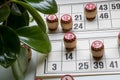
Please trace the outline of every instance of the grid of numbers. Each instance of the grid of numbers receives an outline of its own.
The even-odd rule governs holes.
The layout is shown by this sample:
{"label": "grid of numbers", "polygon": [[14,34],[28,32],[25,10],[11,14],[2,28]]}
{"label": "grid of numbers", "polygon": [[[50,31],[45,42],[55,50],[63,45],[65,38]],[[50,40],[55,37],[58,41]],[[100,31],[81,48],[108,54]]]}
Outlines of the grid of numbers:
{"label": "grid of numbers", "polygon": [[[72,16],[73,22],[73,26],[72,30],[73,32],[82,31],[100,30],[116,29],[120,28],[119,25],[120,27],[119,21],[120,23],[120,1],[112,1],[110,2],[99,2],[95,3],[97,7],[97,14],[95,20],[91,21],[91,22],[86,20],[86,18],[84,14],[84,8],[86,3],[82,4],[73,4],[59,5],[58,10],[57,17],[58,15],[59,21],[59,28],[57,32],[60,33],[58,32],[62,32],[60,21],[61,16],[65,14],[68,14]],[[91,24],[91,28],[90,26]]]}
{"label": "grid of numbers", "polygon": [[[114,71],[112,70],[116,71],[120,71],[120,58],[118,46],[117,42],[117,38],[116,37],[113,37],[109,38],[99,38],[99,40],[101,40],[104,44],[105,48],[105,52],[103,53],[105,53],[102,59],[99,61],[94,60],[91,54],[92,54],[90,50],[90,46],[92,42],[96,40],[97,39],[85,39],[79,40],[78,38],[77,45],[77,46],[75,50],[71,52],[66,52],[65,48],[64,47],[63,42],[62,40],[56,41],[52,41],[52,51],[47,58],[46,73],[65,73],[69,72],[72,73],[85,72],[83,73],[88,72],[86,73],[91,72],[91,73],[95,71],[100,72],[101,72],[105,71],[103,72]],[[112,44],[110,45],[109,46],[109,42],[110,40]],[[58,46],[59,45],[61,46]]]}
{"label": "grid of numbers", "polygon": [[[64,14],[68,14],[72,16],[73,21],[73,25],[72,32],[74,32],[76,34],[80,32],[83,32],[83,34],[87,32],[91,32],[90,34],[95,31],[103,31],[107,33],[106,31],[109,30],[119,30],[120,28],[120,2],[119,0],[109,1],[95,2],[95,3],[97,7],[97,14],[95,20],[91,21],[87,21],[85,16],[84,13],[84,8],[86,3],[64,4],[62,4],[58,6],[58,11],[57,15],[59,19],[59,26],[58,31],[54,34],[50,34],[48,35],[55,39],[51,40],[52,46],[52,50],[50,54],[46,57],[45,61],[44,70],[44,74],[47,74],[47,76],[52,76],[58,74],[64,74],[68,73],[72,74],[87,75],[88,75],[88,73],[95,75],[93,74],[102,74],[116,73],[120,73],[120,47],[118,46],[117,39],[118,41],[117,34],[115,35],[117,36],[110,36],[102,37],[105,35],[99,37],[99,36],[94,37],[90,35],[89,37],[85,38],[78,37],[77,40],[77,46],[73,51],[69,52],[66,51],[65,48],[63,39],[61,39],[61,34],[63,37],[64,33],[63,34],[62,31],[60,21],[61,16]],[[104,44],[105,48],[104,50],[104,54],[101,60],[98,61],[94,59],[93,58],[91,51],[91,43],[96,40],[101,40]]]}

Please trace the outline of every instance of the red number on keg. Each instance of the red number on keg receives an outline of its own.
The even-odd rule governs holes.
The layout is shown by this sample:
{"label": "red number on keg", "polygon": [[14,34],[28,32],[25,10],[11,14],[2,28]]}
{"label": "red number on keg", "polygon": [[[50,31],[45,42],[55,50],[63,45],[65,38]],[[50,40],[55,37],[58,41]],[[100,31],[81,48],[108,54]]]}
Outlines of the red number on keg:
{"label": "red number on keg", "polygon": [[70,20],[70,16],[69,15],[65,15],[61,18],[65,21],[69,21]]}

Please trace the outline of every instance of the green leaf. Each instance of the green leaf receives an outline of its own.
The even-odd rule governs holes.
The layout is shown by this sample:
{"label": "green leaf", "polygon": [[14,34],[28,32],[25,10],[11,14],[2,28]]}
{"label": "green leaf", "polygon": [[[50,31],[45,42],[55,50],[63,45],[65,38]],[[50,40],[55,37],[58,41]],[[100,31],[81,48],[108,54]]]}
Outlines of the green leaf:
{"label": "green leaf", "polygon": [[26,10],[23,14],[22,12],[22,15],[17,16],[19,15],[15,15],[11,13],[9,17],[8,18],[7,22],[7,26],[9,26],[14,29],[17,29],[24,26],[28,26],[29,24],[29,16]]}
{"label": "green leaf", "polygon": [[28,10],[37,23],[43,32],[46,33],[46,26],[42,18],[38,12],[35,10],[37,9],[35,9],[30,5],[24,2],[15,0],[11,0],[11,1],[21,5],[22,6]]}
{"label": "green leaf", "polygon": [[28,63],[28,52],[25,48],[21,47],[20,53],[17,59],[13,65],[12,64],[12,69],[14,76],[16,80],[23,80],[25,76],[25,72],[27,71]]}
{"label": "green leaf", "polygon": [[16,56],[20,51],[20,42],[18,37],[16,33],[10,28],[6,26],[0,26],[0,65],[2,65],[4,67],[8,67],[16,60]]}
{"label": "green leaf", "polygon": [[1,65],[6,68],[12,65],[17,58],[17,55],[16,54],[9,51],[10,52],[4,51],[4,53],[0,55],[0,65]]}
{"label": "green leaf", "polygon": [[26,2],[27,2],[39,11],[45,14],[50,14],[57,13],[58,9],[57,11],[57,5],[55,0],[26,0]]}
{"label": "green leaf", "polygon": [[4,6],[0,8],[0,22],[1,22],[5,21],[8,17],[10,13],[10,10],[8,6]]}
{"label": "green leaf", "polygon": [[23,13],[27,10],[25,8],[18,4],[14,3],[12,3],[11,8],[11,13],[15,14],[16,15],[22,15],[22,13]]}
{"label": "green leaf", "polygon": [[37,26],[26,27],[28,26],[21,28],[17,30],[18,34],[20,35],[20,39],[21,41],[29,46],[35,50],[40,52],[43,53],[49,53],[51,49],[51,45],[48,37],[46,33],[42,32],[40,28]]}
{"label": "green leaf", "polygon": [[11,13],[15,15],[22,15],[22,13],[19,8],[14,2],[11,6]]}

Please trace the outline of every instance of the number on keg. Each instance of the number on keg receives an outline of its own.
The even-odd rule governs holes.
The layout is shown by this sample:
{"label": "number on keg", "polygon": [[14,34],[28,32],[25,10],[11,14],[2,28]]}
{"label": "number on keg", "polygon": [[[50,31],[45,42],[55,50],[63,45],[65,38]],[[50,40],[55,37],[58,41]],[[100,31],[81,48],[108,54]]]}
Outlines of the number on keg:
{"label": "number on keg", "polygon": [[100,5],[99,10],[107,10],[108,8],[107,4],[103,4],[105,5]]}
{"label": "number on keg", "polygon": [[104,63],[102,62],[95,62],[93,63],[94,65],[94,69],[100,69],[104,68]]}
{"label": "number on keg", "polygon": [[76,21],[82,20],[82,15],[76,15],[74,16]]}
{"label": "number on keg", "polygon": [[108,19],[109,17],[108,13],[101,13],[99,17],[99,18],[104,19]]}
{"label": "number on keg", "polygon": [[79,23],[75,23],[74,25],[74,29],[83,29],[83,24],[81,23],[77,24]]}
{"label": "number on keg", "polygon": [[71,59],[72,61],[73,57],[73,54],[71,53],[66,53],[66,60]]}
{"label": "number on keg", "polygon": [[120,3],[115,3],[117,4],[111,4],[111,7],[114,11],[116,9],[120,9]]}
{"label": "number on keg", "polygon": [[78,63],[79,66],[79,70],[88,69],[89,67],[88,62],[84,62],[82,63]]}
{"label": "number on keg", "polygon": [[118,62],[116,61],[111,61],[110,66],[112,68],[118,68]]}
{"label": "number on keg", "polygon": [[55,64],[52,64],[52,70],[57,70],[57,64],[53,63]]}
{"label": "number on keg", "polygon": [[67,78],[65,78],[65,80],[70,80]]}

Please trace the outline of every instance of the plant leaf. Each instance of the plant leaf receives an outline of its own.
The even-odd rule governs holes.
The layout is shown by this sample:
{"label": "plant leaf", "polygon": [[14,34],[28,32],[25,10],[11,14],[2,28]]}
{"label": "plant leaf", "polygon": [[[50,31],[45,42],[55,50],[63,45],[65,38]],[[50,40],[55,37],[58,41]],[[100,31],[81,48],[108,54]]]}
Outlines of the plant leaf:
{"label": "plant leaf", "polygon": [[26,0],[26,2],[27,2],[39,11],[45,14],[50,14],[57,13],[57,5],[55,0]]}
{"label": "plant leaf", "polygon": [[10,13],[10,10],[8,6],[4,6],[0,8],[0,22],[1,22],[5,21],[8,17]]}
{"label": "plant leaf", "polygon": [[40,52],[43,53],[49,53],[51,49],[51,45],[48,37],[46,33],[42,32],[40,28],[37,26],[26,27],[28,26],[21,28],[17,30],[18,33],[21,41],[29,46],[35,50]]}
{"label": "plant leaf", "polygon": [[20,49],[20,42],[18,37],[16,33],[10,28],[6,26],[0,26],[0,65],[2,65],[4,67],[9,67],[16,59],[16,55],[19,53]]}
{"label": "plant leaf", "polygon": [[12,64],[12,69],[14,76],[16,80],[23,80],[25,76],[25,73],[27,69],[28,65],[28,54],[27,56],[28,52],[25,48],[21,47],[20,53],[17,59],[13,65]]}
{"label": "plant leaf", "polygon": [[11,7],[11,11],[13,14],[20,15],[26,11],[26,9],[20,5],[15,3],[12,3]]}
{"label": "plant leaf", "polygon": [[8,18],[7,22],[7,26],[9,26],[14,29],[17,29],[24,26],[28,26],[29,24],[29,16],[26,10],[25,12],[18,16],[19,15],[15,15],[11,13],[9,17]]}
{"label": "plant leaf", "polygon": [[14,2],[11,7],[11,13],[15,15],[22,15],[22,13],[19,8]]}
{"label": "plant leaf", "polygon": [[6,68],[12,65],[17,58],[17,55],[16,54],[9,51],[10,52],[5,51],[7,52],[3,51],[5,52],[1,55],[0,56],[0,65],[1,65]]}
{"label": "plant leaf", "polygon": [[35,9],[30,5],[24,2],[15,0],[11,0],[11,1],[21,5],[22,6],[27,9],[35,20],[39,26],[41,28],[42,32],[46,33],[46,26],[42,18],[38,12],[35,10],[37,9]]}

